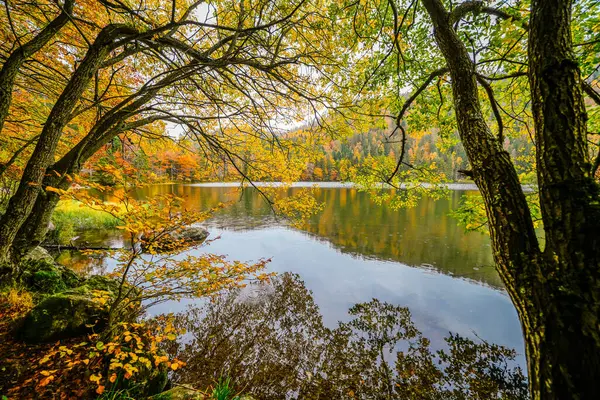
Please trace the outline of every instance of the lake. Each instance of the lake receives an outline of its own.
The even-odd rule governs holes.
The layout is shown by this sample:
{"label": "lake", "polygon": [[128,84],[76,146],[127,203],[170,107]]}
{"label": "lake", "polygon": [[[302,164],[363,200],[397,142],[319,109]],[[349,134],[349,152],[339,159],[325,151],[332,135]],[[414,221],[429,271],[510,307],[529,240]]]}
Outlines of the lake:
{"label": "lake", "polygon": [[[449,332],[514,348],[519,353],[518,364],[525,366],[524,345],[517,314],[494,269],[489,239],[485,234],[465,231],[448,213],[458,206],[464,191],[452,191],[450,198],[440,200],[422,199],[415,208],[395,210],[372,203],[368,195],[351,187],[330,185],[317,191],[318,200],[325,203],[324,211],[299,229],[290,227],[273,215],[269,207],[254,189],[245,189],[242,194],[234,187],[186,184],[148,186],[136,192],[139,198],[171,193],[184,198],[186,208],[206,209],[220,202],[232,201],[232,205],[220,212],[205,224],[212,238],[220,237],[195,251],[227,255],[231,259],[246,261],[271,258],[268,270],[276,272],[293,272],[298,274],[312,293],[327,326],[335,326],[338,321],[348,321],[348,309],[356,303],[369,301],[374,298],[409,308],[416,326],[431,340],[433,348],[441,348]],[[86,232],[81,238],[93,243],[106,242],[118,244],[121,239],[118,233],[104,232]],[[180,311],[195,300],[163,303],[152,309],[153,313]],[[111,269],[112,260],[102,260],[96,269]],[[70,258],[72,263],[82,262],[77,258]],[[291,192],[301,189],[292,187]]]}

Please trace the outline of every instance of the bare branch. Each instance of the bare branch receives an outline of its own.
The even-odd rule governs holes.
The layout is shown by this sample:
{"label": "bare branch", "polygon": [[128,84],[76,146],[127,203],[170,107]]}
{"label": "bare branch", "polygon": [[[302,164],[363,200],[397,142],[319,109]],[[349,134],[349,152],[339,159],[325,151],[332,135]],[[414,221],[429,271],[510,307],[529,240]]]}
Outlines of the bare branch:
{"label": "bare branch", "polygon": [[394,135],[397,130],[403,128],[400,128],[402,119],[405,113],[414,101],[429,85],[435,78],[441,76],[449,71],[449,69],[445,67],[431,72],[427,78],[417,89],[406,101],[403,105],[399,113],[396,118],[396,123],[397,127],[390,135],[390,137]]}
{"label": "bare branch", "polygon": [[[457,22],[468,14],[473,13],[477,14],[482,13],[492,15],[504,20],[510,20],[519,21],[521,20],[520,16],[510,14],[497,8],[486,6],[484,1],[466,1],[457,6],[449,15],[449,22],[451,25]],[[526,23],[522,23],[524,28],[528,27]]]}
{"label": "bare branch", "polygon": [[489,99],[492,110],[498,125],[498,139],[501,146],[504,141],[503,132],[504,127],[500,112],[499,113],[498,104],[496,100],[491,86],[482,75],[478,74],[476,76],[477,80],[480,84],[485,90]]}
{"label": "bare branch", "polygon": [[582,83],[583,89],[588,96],[598,105],[600,105],[600,93],[597,92],[588,82],[584,81]]}
{"label": "bare branch", "polygon": [[402,118],[410,106],[414,101],[429,85],[435,78],[441,76],[450,70],[447,68],[441,68],[430,73],[428,77],[406,101],[403,105],[399,113],[396,118],[396,126],[389,137],[392,137],[399,129],[402,135],[400,155],[394,170],[386,180],[386,183],[391,184],[391,181],[398,172],[400,168],[404,163],[404,158],[406,150],[406,140],[407,142],[406,132],[402,124]]}

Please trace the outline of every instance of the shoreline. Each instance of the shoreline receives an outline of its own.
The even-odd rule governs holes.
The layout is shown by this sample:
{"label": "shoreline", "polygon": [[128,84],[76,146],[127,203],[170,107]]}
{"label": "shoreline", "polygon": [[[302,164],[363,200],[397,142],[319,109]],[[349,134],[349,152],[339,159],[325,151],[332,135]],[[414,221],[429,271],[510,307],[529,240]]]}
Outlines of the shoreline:
{"label": "shoreline", "polygon": [[[289,186],[293,188],[309,188],[313,187],[324,188],[358,188],[359,185],[351,182],[315,182],[302,181],[291,183]],[[418,185],[424,188],[444,187],[450,190],[457,191],[477,191],[479,190],[474,183],[456,183],[438,184],[422,183]],[[204,183],[185,183],[184,186],[201,187],[225,187],[252,187],[252,185],[248,183],[234,182],[206,182]],[[254,186],[259,187],[282,187],[287,185],[282,182],[253,182]],[[532,185],[522,185],[524,191],[529,192],[534,191],[535,187]],[[402,183],[401,188],[406,189],[407,185]],[[382,188],[386,188],[384,184],[380,184]]]}

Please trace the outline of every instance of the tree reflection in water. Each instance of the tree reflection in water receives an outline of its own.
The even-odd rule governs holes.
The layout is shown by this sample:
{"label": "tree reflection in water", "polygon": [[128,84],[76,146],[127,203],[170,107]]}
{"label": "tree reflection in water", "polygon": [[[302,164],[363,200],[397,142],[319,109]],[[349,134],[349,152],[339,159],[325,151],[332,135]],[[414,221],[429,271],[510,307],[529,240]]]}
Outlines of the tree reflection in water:
{"label": "tree reflection in water", "polygon": [[431,351],[429,341],[414,326],[408,309],[374,300],[356,305],[350,309],[351,320],[333,329],[326,328],[311,293],[296,274],[283,274],[272,280],[271,284],[253,287],[227,294],[199,308],[193,308],[177,317],[177,323],[188,331],[187,340],[168,349],[188,364],[173,379],[206,388],[223,376],[231,377],[236,389],[260,399],[527,399],[527,382],[520,368],[514,366],[515,351],[504,347],[451,335],[446,340],[448,347],[442,351]]}

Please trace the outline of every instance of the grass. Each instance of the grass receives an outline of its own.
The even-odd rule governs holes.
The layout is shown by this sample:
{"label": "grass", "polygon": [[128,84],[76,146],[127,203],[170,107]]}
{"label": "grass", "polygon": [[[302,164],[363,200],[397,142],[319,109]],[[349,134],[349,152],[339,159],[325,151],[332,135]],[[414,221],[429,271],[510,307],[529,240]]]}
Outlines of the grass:
{"label": "grass", "polygon": [[59,202],[52,216],[52,221],[55,226],[55,230],[49,232],[48,240],[61,244],[68,244],[76,236],[78,232],[95,229],[114,229],[122,222],[108,213],[90,208],[83,205],[83,203],[73,200],[66,200]]}
{"label": "grass", "polygon": [[212,393],[212,400],[236,400],[240,397],[232,397],[235,395],[234,390],[231,384],[231,380],[228,376],[227,378],[220,377]]}
{"label": "grass", "polygon": [[121,223],[117,218],[105,212],[92,209],[83,205],[82,203],[72,200],[68,200],[59,202],[51,219],[58,229],[70,225],[75,230],[98,229],[113,229]]}

